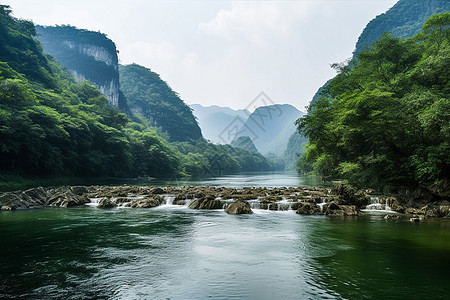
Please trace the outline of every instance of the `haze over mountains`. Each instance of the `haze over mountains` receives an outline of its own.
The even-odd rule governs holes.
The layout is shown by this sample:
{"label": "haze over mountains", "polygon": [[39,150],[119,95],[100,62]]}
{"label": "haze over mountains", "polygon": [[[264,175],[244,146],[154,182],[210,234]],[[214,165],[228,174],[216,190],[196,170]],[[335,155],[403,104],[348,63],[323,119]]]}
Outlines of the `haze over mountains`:
{"label": "haze over mountains", "polygon": [[197,120],[202,132],[203,137],[208,140],[214,143],[226,144],[230,142],[223,138],[222,134],[229,124],[231,124],[236,118],[240,118],[244,123],[250,114],[249,110],[236,110],[226,107],[222,107],[215,105],[205,107],[201,105],[197,104],[193,104],[189,106],[193,109],[193,113]]}
{"label": "haze over mountains", "polygon": [[226,107],[212,106],[206,107],[197,104],[191,105],[194,114],[198,120],[204,137],[215,143],[231,144],[236,138],[248,136],[259,152],[265,155],[270,155],[280,156],[286,149],[289,137],[297,130],[293,122],[304,114],[290,104],[276,104],[258,107],[252,114],[247,110],[236,110]]}

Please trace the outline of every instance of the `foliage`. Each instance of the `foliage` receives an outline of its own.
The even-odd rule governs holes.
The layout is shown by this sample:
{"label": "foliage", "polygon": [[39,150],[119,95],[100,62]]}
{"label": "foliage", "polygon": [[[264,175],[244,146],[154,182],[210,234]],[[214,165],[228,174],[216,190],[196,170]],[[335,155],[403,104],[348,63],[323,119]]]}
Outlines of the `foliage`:
{"label": "foliage", "polygon": [[198,176],[214,176],[222,174],[226,174],[235,173],[241,171],[256,171],[273,170],[273,165],[267,159],[258,152],[250,151],[228,145],[213,144],[208,142],[203,139],[199,139],[196,143],[182,142],[173,143],[181,154],[182,156],[183,167],[185,172],[191,175]]}
{"label": "foliage", "polygon": [[405,39],[411,37],[420,32],[423,25],[430,16],[450,10],[450,4],[448,0],[423,0],[419,1],[415,0],[400,0],[389,10],[387,12],[380,15],[368,23],[363,32],[358,39],[354,54],[355,56],[366,47],[370,47],[373,43],[381,37],[384,32],[392,32],[393,37],[399,37]]}
{"label": "foliage", "polygon": [[39,42],[33,39],[35,32],[31,22],[18,20],[10,16],[9,6],[0,6],[0,37],[1,41],[0,62],[0,172],[11,174],[11,172],[24,175],[52,176],[56,175],[75,176],[116,176],[121,177],[138,175],[161,176],[170,176],[180,171],[180,162],[173,149],[154,132],[147,130],[140,132],[136,126],[128,121],[128,117],[109,105],[107,99],[94,87],[86,82],[79,84],[57,63],[43,54]]}
{"label": "foliage", "polygon": [[[156,176],[154,177],[171,177],[183,175],[213,175],[246,171],[267,170],[273,167],[269,161],[260,154],[226,145],[215,145],[205,141],[190,109],[157,74],[137,65],[121,67],[124,75],[124,89],[130,97],[134,114],[130,114],[136,122],[130,121],[129,117],[110,105],[100,91],[86,81],[80,83],[50,56],[45,56],[38,41],[33,38],[36,32],[31,22],[19,20],[12,17],[8,6],[0,6],[0,106],[0,181],[23,176],[38,178]],[[80,44],[94,42],[108,49],[115,49],[114,44],[102,34],[81,30],[68,26],[39,28],[41,39],[52,39],[56,30],[62,39],[66,38]],[[65,65],[72,63],[87,67],[97,62],[80,60],[67,52],[70,47],[61,50],[56,40],[45,42]],[[100,72],[99,76],[106,80],[117,73]]]}
{"label": "foliage", "polygon": [[168,84],[161,79],[159,75],[144,67],[135,64],[124,66],[119,66],[120,78],[120,85],[128,101],[128,105],[133,113],[140,115],[149,121],[150,125],[158,128],[162,131],[167,133],[169,137],[169,141],[195,141],[202,137],[201,131],[191,110],[168,85]]}
{"label": "foliage", "polygon": [[356,185],[382,188],[400,185],[427,185],[450,179],[450,104],[449,91],[450,49],[449,45],[450,13],[446,12],[432,17],[424,24],[423,31],[412,38],[405,40],[386,34],[371,47],[360,53],[354,66],[343,65],[338,68],[339,74],[332,80],[327,88],[328,98],[320,98],[310,107],[307,115],[297,121],[298,128],[309,138],[308,150],[299,163],[301,170],[315,169],[320,175],[343,178]]}

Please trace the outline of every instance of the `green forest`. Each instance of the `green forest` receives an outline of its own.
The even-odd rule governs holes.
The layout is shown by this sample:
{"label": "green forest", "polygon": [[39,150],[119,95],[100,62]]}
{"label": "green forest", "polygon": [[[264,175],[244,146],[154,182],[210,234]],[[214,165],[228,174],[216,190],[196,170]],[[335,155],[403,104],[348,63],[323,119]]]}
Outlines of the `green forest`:
{"label": "green forest", "polygon": [[359,187],[371,187],[386,191],[405,186],[415,186],[437,188],[450,183],[450,87],[449,83],[450,57],[450,13],[446,12],[429,18],[420,32],[411,38],[404,40],[386,33],[371,46],[359,52],[356,58],[348,62],[332,65],[338,74],[325,89],[322,97],[311,104],[306,115],[297,121],[298,129],[309,138],[306,152],[298,162],[298,169],[302,172],[315,172],[327,178],[339,178]]}
{"label": "green forest", "polygon": [[195,141],[202,137],[201,131],[189,106],[184,103],[179,97],[179,95],[170,88],[167,83],[162,80],[159,75],[146,68],[136,64],[119,66],[120,82],[121,89],[126,97],[128,106],[138,120],[145,122],[152,126],[159,128],[161,132],[167,134],[168,141]]}
{"label": "green forest", "polygon": [[[32,22],[12,17],[10,6],[0,5],[0,184],[25,178],[61,177],[133,177],[142,176],[163,177],[208,175],[217,169],[222,173],[237,172],[243,170],[266,170],[271,168],[267,160],[259,154],[227,146],[209,144],[202,138],[199,130],[195,131],[188,142],[171,142],[181,139],[172,132],[170,137],[161,136],[160,121],[153,123],[140,117],[128,116],[109,104],[106,98],[92,85],[86,82],[78,83],[72,75],[50,56],[44,54],[41,44],[35,39],[36,29]],[[195,119],[189,119],[188,108],[184,103],[179,115],[169,116],[168,122],[177,123],[178,128],[193,126],[198,128]],[[177,96],[171,89],[159,84],[155,93],[162,91],[168,95],[156,95],[156,99],[163,96],[167,96],[170,100]],[[147,103],[149,108],[167,105],[161,101],[157,103]],[[139,98],[139,94],[130,92],[125,83],[125,89],[130,96]],[[157,120],[156,111],[152,120]],[[132,79],[125,77],[124,82]]]}

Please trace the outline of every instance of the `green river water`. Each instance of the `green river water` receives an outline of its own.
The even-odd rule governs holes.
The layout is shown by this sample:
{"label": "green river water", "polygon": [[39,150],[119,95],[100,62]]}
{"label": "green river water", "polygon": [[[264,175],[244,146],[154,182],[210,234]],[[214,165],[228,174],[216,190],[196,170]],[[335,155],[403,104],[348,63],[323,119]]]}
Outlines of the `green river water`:
{"label": "green river water", "polygon": [[292,211],[270,211],[255,209],[252,215],[227,215],[223,210],[205,211],[192,210],[183,206],[164,205],[151,209],[120,208],[104,210],[93,207],[63,209],[49,208],[0,213],[0,299],[450,299],[450,220],[429,220],[419,223],[410,223],[406,217],[396,221],[384,220],[384,213],[368,213],[361,217],[335,218],[323,216],[301,216]]}

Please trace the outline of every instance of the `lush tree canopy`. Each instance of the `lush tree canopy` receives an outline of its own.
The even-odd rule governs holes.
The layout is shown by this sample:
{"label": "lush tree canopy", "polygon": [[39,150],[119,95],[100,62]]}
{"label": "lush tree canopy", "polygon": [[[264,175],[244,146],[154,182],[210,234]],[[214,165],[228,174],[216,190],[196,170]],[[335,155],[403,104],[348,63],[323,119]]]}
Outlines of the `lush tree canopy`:
{"label": "lush tree canopy", "polygon": [[153,131],[137,127],[128,121],[128,117],[109,105],[107,99],[94,87],[86,82],[79,84],[56,62],[43,54],[41,46],[33,37],[36,33],[31,22],[16,19],[11,16],[9,7],[0,5],[0,160],[0,171],[28,175],[102,176],[130,176],[143,174],[153,176],[168,176],[181,172],[180,164],[172,149]]}
{"label": "lush tree canopy", "polygon": [[371,47],[359,53],[356,60],[349,64],[333,65],[339,72],[326,89],[328,98],[321,98],[311,105],[307,115],[297,121],[298,127],[309,139],[308,150],[299,163],[302,172],[314,169],[321,175],[342,178],[359,186],[382,187],[429,185],[450,179],[450,87],[449,83],[450,57],[450,13],[446,13],[432,16],[425,24],[421,32],[412,38],[405,40],[386,34]]}
{"label": "lush tree canopy", "polygon": [[126,96],[129,106],[133,113],[145,119],[150,125],[158,128],[163,132],[167,133],[169,141],[194,141],[202,137],[201,131],[191,110],[168,85],[168,84],[161,79],[159,75],[144,67],[134,64],[130,65],[119,67],[121,88]]}

